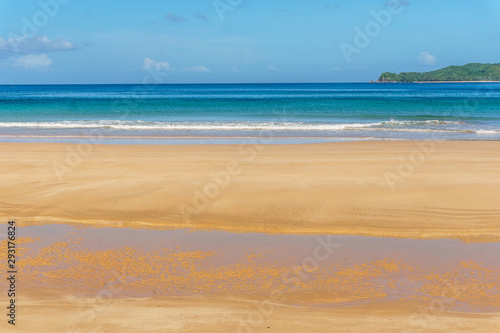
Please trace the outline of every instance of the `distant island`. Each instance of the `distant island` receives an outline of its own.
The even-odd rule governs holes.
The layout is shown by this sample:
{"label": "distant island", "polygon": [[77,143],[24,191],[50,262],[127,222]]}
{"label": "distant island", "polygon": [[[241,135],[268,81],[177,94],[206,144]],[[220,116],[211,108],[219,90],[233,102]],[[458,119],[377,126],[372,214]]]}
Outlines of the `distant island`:
{"label": "distant island", "polygon": [[462,66],[450,66],[437,70],[423,73],[413,72],[403,72],[398,74],[387,72],[382,73],[378,80],[375,82],[382,83],[397,83],[420,82],[444,82],[495,81],[500,81],[500,64],[492,64],[470,63]]}

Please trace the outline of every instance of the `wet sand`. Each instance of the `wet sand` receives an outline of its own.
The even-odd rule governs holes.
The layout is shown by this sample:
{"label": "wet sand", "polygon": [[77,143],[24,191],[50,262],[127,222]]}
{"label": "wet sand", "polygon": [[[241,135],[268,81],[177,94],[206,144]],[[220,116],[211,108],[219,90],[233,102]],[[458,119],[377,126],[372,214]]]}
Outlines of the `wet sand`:
{"label": "wet sand", "polygon": [[202,295],[270,295],[274,293],[296,295],[282,301],[292,305],[323,306],[346,306],[359,305],[366,302],[414,300],[424,301],[439,295],[435,292],[448,287],[448,295],[456,300],[448,306],[451,311],[484,312],[500,310],[500,296],[496,279],[500,272],[500,266],[496,254],[500,253],[500,243],[465,243],[455,240],[417,240],[348,236],[316,235],[277,235],[177,230],[141,230],[125,228],[88,228],[60,225],[23,227],[23,237],[16,242],[21,246],[18,268],[24,289],[35,290],[45,286],[49,290],[67,290],[69,294],[80,297],[96,296],[112,280],[121,285],[117,297],[185,296]]}
{"label": "wet sand", "polygon": [[[56,224],[22,227],[23,237],[17,240],[19,250],[18,267],[20,298],[19,307],[29,323],[22,320],[21,330],[68,331],[101,327],[107,331],[161,331],[158,327],[169,327],[175,331],[200,331],[219,328],[229,332],[261,331],[270,327],[279,332],[287,332],[296,324],[305,330],[328,331],[329,327],[342,327],[346,330],[377,328],[385,331],[435,329],[488,330],[498,324],[500,305],[499,283],[500,267],[497,256],[500,251],[500,243],[466,243],[455,240],[420,240],[351,236],[311,235],[278,235],[178,230],[156,230],[120,228],[94,228]],[[47,320],[51,313],[65,314],[56,320]],[[0,255],[5,255],[5,245],[3,240]],[[6,282],[0,281],[0,288],[7,288]],[[8,270],[3,261],[0,270]]]}

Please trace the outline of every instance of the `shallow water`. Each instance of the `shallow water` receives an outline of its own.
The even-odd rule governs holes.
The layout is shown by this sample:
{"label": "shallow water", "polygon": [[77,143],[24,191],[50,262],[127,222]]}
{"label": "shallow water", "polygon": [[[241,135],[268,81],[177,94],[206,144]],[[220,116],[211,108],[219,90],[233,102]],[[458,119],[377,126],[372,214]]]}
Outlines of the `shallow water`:
{"label": "shallow water", "polygon": [[20,227],[18,233],[19,273],[23,289],[42,288],[47,291],[63,289],[77,296],[96,295],[111,288],[114,297],[140,297],[160,295],[237,295],[241,294],[270,295],[275,291],[289,296],[287,302],[293,305],[306,304],[310,306],[346,306],[369,302],[393,300],[409,300],[427,303],[437,299],[445,299],[449,309],[476,312],[496,311],[500,309],[500,298],[498,278],[500,274],[499,243],[465,243],[455,240],[421,240],[350,236],[274,235],[251,233],[231,233],[218,231],[162,230],[120,228],[93,228],[54,224],[49,225]]}

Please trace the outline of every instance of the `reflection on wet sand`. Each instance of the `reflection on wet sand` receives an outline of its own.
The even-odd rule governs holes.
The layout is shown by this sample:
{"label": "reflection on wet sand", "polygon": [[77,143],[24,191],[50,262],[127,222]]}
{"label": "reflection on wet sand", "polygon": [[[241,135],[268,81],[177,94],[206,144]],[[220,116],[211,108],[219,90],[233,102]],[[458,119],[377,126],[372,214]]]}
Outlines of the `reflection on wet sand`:
{"label": "reflection on wet sand", "polygon": [[64,225],[44,225],[23,228],[23,237],[18,241],[20,254],[19,269],[24,290],[36,290],[42,288],[48,293],[64,290],[70,295],[81,297],[96,296],[103,288],[111,288],[113,297],[216,296],[252,295],[277,300],[282,304],[321,307],[341,307],[387,301],[431,302],[437,299],[452,311],[473,312],[492,312],[500,310],[500,297],[499,288],[500,264],[495,258],[500,249],[500,243],[467,244],[454,240],[413,240],[352,236],[337,236],[238,234],[217,231],[155,230],[119,228],[87,228]]}

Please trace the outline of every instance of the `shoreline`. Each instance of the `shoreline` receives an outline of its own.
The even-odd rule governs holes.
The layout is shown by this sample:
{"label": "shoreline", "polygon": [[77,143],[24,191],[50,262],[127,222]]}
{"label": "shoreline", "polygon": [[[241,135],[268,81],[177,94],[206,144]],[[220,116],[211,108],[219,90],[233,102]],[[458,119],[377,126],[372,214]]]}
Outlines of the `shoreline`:
{"label": "shoreline", "polygon": [[[4,171],[0,177],[5,190],[0,195],[0,217],[4,219],[16,218],[21,226],[51,223],[85,224],[97,227],[166,228],[297,234],[332,234],[424,239],[455,238],[473,242],[498,240],[500,233],[500,211],[498,204],[500,189],[500,144],[494,141],[351,141],[330,143],[275,145],[93,145],[88,152],[77,153],[80,145],[57,143],[0,143],[0,154]],[[424,158],[418,165],[407,164],[416,158]]]}
{"label": "shoreline", "polygon": [[[425,142],[436,141],[431,138],[412,138],[390,137],[358,136],[354,137],[342,136],[331,137],[319,136],[275,136],[271,137],[245,136],[132,136],[125,136],[111,135],[96,137],[91,136],[67,135],[0,135],[0,144],[70,144],[74,145],[85,144],[107,146],[113,146],[117,145],[126,146],[209,146],[224,145],[222,146],[243,144],[250,145],[252,144],[269,146],[274,145],[294,145],[317,144],[326,144],[344,142]],[[479,138],[475,139],[469,138],[459,138],[447,139],[439,138],[443,142],[500,142],[500,138]],[[483,134],[486,136],[490,134]]]}

